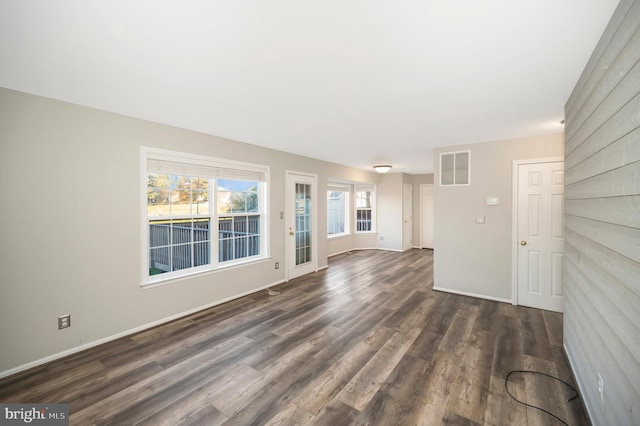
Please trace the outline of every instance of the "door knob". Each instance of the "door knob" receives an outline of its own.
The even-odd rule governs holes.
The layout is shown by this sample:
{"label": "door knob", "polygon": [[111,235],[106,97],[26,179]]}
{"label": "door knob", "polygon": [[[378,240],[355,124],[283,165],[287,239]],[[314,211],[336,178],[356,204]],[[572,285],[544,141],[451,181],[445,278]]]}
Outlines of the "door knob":
{"label": "door knob", "polygon": [[526,246],[527,244],[527,242],[523,240],[524,241],[520,241],[520,245],[522,246]]}

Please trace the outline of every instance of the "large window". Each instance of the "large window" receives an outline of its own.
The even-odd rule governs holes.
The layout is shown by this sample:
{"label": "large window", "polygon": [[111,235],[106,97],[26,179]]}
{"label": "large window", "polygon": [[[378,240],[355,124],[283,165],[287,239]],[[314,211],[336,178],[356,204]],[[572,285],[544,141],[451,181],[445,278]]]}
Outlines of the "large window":
{"label": "large window", "polygon": [[145,158],[147,195],[146,204],[146,227],[148,245],[145,249],[145,269],[147,276],[145,283],[151,283],[196,272],[206,271],[266,256],[265,212],[267,167],[231,162],[205,157],[144,148],[143,153]]}
{"label": "large window", "polygon": [[356,232],[371,232],[375,231],[375,187],[373,186],[355,185],[355,203],[356,225]]}
{"label": "large window", "polygon": [[336,236],[349,233],[349,195],[350,187],[346,184],[339,184],[329,183],[327,193],[327,232],[329,237]]}

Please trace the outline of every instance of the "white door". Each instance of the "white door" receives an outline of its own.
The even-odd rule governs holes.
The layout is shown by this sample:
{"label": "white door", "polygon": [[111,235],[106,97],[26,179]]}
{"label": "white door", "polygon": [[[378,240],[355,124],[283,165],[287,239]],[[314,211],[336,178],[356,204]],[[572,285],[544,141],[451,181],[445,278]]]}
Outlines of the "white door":
{"label": "white door", "polygon": [[564,162],[550,162],[518,165],[517,247],[517,303],[522,305],[559,312],[563,312],[564,292],[562,282],[562,269],[564,246],[563,210],[564,198]]}
{"label": "white door", "polygon": [[287,172],[287,266],[287,278],[292,279],[316,271],[317,267],[317,235],[315,215],[316,211],[316,179],[314,175],[292,172]]}
{"label": "white door", "polygon": [[413,229],[412,220],[412,185],[404,183],[403,186],[404,190],[403,191],[403,252],[412,248],[412,227]]}
{"label": "white door", "polygon": [[420,186],[421,192],[421,208],[420,212],[421,216],[421,248],[429,248],[433,249],[434,221],[434,189],[432,184],[424,184]]}

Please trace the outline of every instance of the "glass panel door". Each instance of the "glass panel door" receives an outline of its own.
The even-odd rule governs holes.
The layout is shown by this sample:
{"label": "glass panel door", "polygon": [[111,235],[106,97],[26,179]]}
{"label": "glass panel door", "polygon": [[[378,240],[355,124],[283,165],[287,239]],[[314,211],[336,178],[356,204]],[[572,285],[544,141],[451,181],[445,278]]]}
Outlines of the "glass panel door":
{"label": "glass panel door", "polygon": [[316,212],[315,200],[316,194],[316,175],[293,172],[288,172],[287,177],[287,260],[287,278],[291,279],[317,271],[317,226],[315,218]]}
{"label": "glass panel door", "polygon": [[295,264],[299,265],[307,263],[312,260],[312,253],[311,204],[311,184],[296,183],[295,190],[295,247],[296,257]]}

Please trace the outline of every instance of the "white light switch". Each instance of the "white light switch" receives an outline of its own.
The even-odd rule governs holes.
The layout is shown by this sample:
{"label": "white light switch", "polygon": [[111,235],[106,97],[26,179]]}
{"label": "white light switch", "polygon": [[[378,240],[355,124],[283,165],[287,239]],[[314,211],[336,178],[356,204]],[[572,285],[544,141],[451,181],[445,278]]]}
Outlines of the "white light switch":
{"label": "white light switch", "polygon": [[490,206],[495,206],[499,205],[499,197],[487,197],[486,200],[486,204]]}
{"label": "white light switch", "polygon": [[475,223],[480,224],[484,224],[485,222],[485,216],[476,216],[476,218]]}

